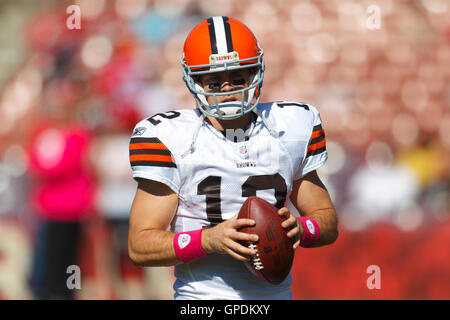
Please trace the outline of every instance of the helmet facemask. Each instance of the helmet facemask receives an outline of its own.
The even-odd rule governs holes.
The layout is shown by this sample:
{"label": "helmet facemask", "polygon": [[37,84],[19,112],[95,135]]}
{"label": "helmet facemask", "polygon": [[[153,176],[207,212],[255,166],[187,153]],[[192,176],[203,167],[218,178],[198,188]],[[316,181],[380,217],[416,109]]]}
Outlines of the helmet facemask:
{"label": "helmet facemask", "polygon": [[[263,50],[259,48],[260,52],[258,56],[240,60],[237,52],[224,55],[211,55],[209,64],[188,66],[183,58],[182,62],[183,70],[183,79],[194,98],[198,107],[205,115],[225,120],[234,119],[240,117],[254,109],[259,102],[265,67],[263,59]],[[251,71],[248,86],[240,89],[224,92],[206,92],[199,83],[195,81],[201,75],[240,69],[251,69],[256,71]],[[234,95],[235,94],[241,94],[241,101],[235,101],[222,103],[218,103],[218,96]],[[207,96],[212,96],[214,100],[214,104],[210,105],[207,101]]]}

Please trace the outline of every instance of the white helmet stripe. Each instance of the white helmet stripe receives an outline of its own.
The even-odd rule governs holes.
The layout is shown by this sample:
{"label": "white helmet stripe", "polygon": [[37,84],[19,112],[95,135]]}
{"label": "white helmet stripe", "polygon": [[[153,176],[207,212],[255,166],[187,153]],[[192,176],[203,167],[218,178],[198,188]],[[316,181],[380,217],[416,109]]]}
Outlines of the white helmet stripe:
{"label": "white helmet stripe", "polygon": [[217,46],[218,54],[224,54],[228,53],[228,49],[226,35],[225,30],[224,21],[222,16],[215,16],[217,17],[213,17],[214,28],[215,32],[216,42]]}

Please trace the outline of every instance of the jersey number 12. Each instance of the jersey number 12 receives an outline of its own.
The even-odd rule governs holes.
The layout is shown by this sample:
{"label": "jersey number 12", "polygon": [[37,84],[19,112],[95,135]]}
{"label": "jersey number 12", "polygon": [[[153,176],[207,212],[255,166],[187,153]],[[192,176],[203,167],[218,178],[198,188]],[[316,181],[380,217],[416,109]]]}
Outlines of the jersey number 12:
{"label": "jersey number 12", "polygon": [[[256,192],[259,190],[274,189],[276,202],[275,206],[279,209],[283,207],[286,199],[287,187],[284,178],[278,173],[271,175],[259,175],[251,176],[241,185],[242,193],[242,197],[256,196]],[[211,223],[211,225],[215,225],[223,221],[221,207],[221,181],[222,177],[218,176],[209,176],[200,182],[197,189],[197,195],[206,195],[206,211],[208,219]]]}

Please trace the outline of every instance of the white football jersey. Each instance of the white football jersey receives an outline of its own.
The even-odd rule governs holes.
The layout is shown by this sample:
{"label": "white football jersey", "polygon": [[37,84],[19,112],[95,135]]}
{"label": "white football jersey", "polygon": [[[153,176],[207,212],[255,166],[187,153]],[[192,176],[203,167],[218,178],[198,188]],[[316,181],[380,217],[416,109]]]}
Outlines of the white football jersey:
{"label": "white football jersey", "polygon": [[[157,114],[138,123],[135,128],[130,143],[130,161],[134,177],[154,180],[165,184],[180,196],[177,212],[171,224],[171,230],[175,233],[194,230],[217,224],[236,215],[247,197],[254,195],[264,199],[279,208],[285,206],[292,189],[293,182],[323,165],[327,158],[324,133],[318,111],[311,105],[293,102],[259,103],[258,108],[266,118],[270,125],[278,134],[271,134],[260,117],[255,116],[247,129],[219,131],[206,121],[202,122],[195,141],[195,151],[186,153],[192,142],[195,129],[202,113],[197,109],[186,109]],[[268,284],[251,274],[242,262],[224,254],[213,254],[188,264],[175,265],[176,280],[174,286],[176,299],[291,299],[291,274],[279,285]]]}

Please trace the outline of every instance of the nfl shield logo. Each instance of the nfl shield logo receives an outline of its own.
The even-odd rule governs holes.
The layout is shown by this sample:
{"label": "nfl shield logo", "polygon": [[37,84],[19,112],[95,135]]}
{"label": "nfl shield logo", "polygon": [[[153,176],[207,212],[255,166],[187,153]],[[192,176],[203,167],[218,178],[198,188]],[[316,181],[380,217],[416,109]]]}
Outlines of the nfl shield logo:
{"label": "nfl shield logo", "polygon": [[243,145],[239,147],[239,153],[242,159],[243,158],[248,158],[249,154],[248,153],[248,149],[246,145]]}

